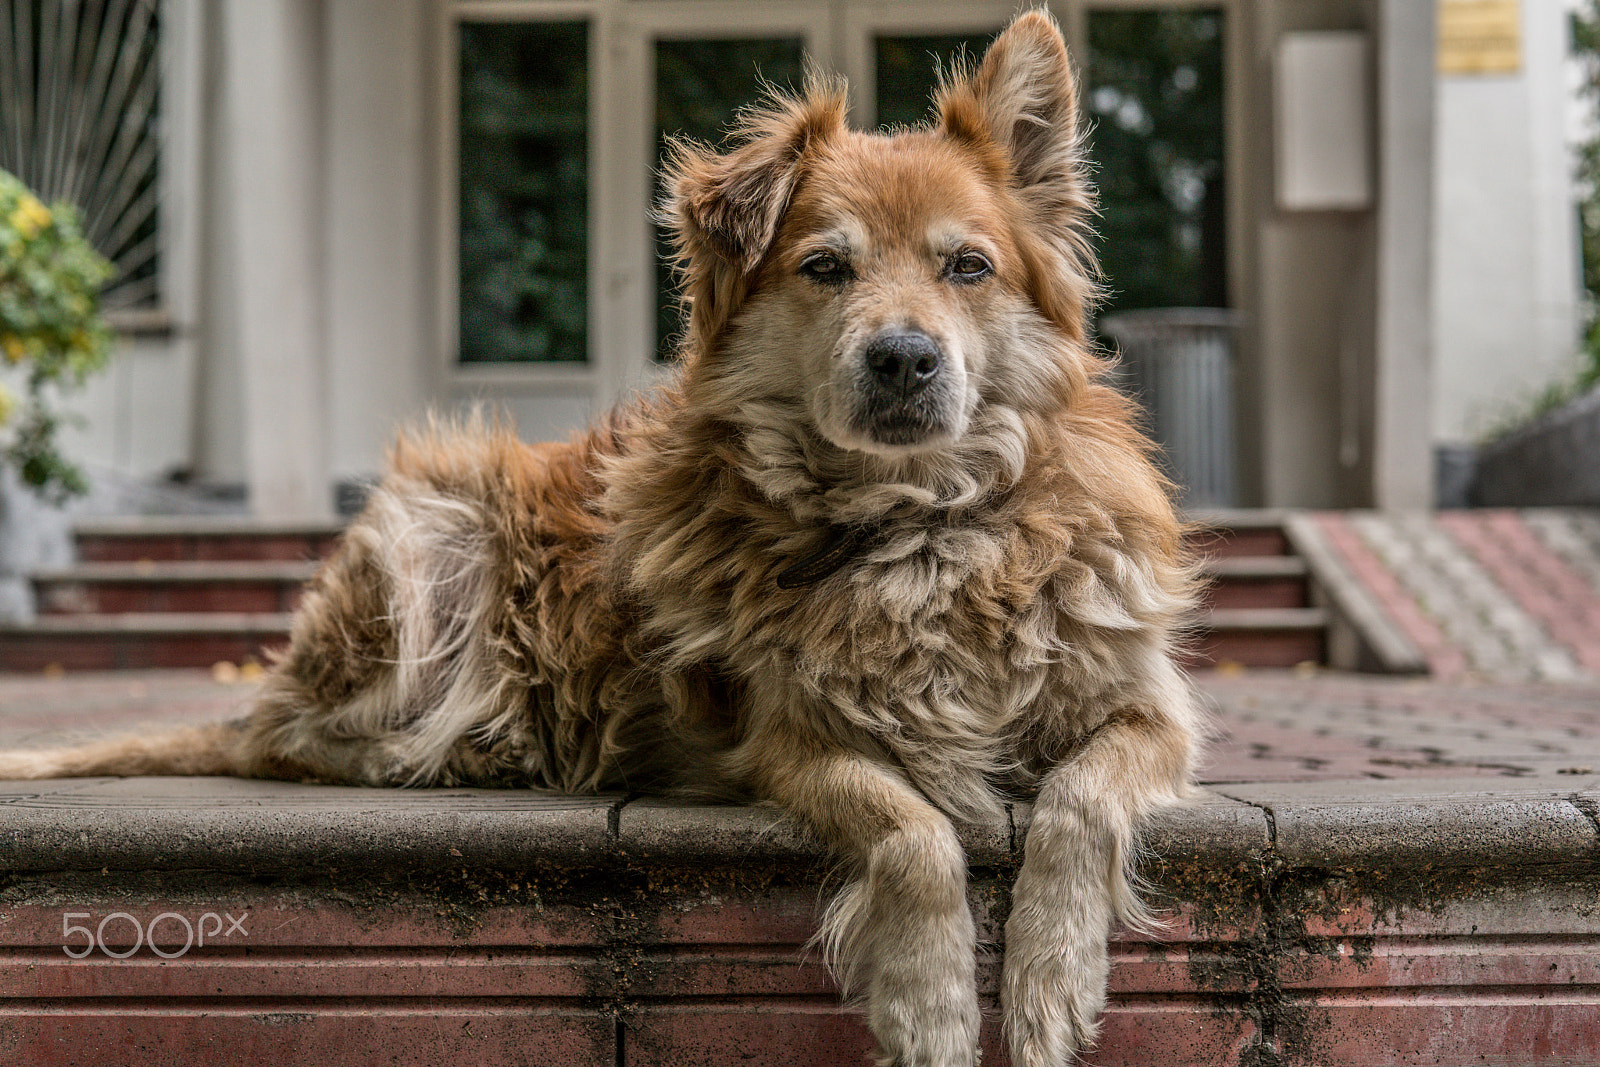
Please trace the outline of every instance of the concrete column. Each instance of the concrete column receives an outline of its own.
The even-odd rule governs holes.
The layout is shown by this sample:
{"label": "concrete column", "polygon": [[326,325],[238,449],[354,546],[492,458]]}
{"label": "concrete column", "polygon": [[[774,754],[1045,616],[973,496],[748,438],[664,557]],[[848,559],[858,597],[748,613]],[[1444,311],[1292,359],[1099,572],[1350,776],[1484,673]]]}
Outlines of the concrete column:
{"label": "concrete column", "polygon": [[330,476],[355,480],[377,474],[398,425],[416,420],[431,399],[440,379],[436,319],[438,299],[434,229],[438,225],[430,88],[438,59],[432,0],[338,0],[327,4],[326,91],[328,128],[337,133],[327,140],[327,402],[336,419],[329,419],[327,441]]}
{"label": "concrete column", "polygon": [[1427,508],[1433,504],[1432,408],[1431,402],[1434,94],[1436,82],[1434,61],[1435,5],[1414,0],[1380,0],[1376,17],[1378,120],[1378,205],[1371,481],[1371,503],[1380,508]]}
{"label": "concrete column", "polygon": [[324,518],[333,509],[326,458],[325,361],[325,280],[323,268],[323,13],[321,0],[222,0],[223,116],[228,127],[227,183],[219,193],[228,201],[219,214],[229,229],[236,349],[240,367],[244,472],[253,513],[260,518],[287,520]]}

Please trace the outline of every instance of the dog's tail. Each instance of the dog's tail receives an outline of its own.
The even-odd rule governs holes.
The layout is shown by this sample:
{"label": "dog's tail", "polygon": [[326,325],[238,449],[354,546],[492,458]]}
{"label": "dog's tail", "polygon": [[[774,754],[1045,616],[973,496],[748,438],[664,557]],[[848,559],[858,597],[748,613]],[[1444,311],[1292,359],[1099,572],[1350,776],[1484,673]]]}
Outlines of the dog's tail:
{"label": "dog's tail", "polygon": [[109,738],[78,745],[32,750],[0,750],[0,780],[106,776],[193,775],[240,775],[244,773],[242,721],[172,728],[147,734]]}

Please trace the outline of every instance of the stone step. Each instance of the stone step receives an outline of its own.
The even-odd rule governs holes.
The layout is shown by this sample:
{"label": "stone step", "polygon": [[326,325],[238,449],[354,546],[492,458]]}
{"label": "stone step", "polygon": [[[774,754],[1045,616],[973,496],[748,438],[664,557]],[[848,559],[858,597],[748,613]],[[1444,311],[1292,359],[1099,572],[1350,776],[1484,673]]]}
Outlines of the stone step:
{"label": "stone step", "polygon": [[1297,556],[1239,556],[1207,559],[1202,570],[1208,581],[1204,603],[1212,610],[1290,608],[1304,608],[1310,604],[1310,572],[1306,561]]}
{"label": "stone step", "polygon": [[286,613],[182,612],[140,612],[115,614],[43,615],[30,624],[0,627],[0,671],[72,671],[207,667],[225,661],[233,663],[263,659],[265,647],[282,647],[287,641],[292,616]]}
{"label": "stone step", "polygon": [[312,561],[244,560],[141,562],[93,562],[39,573],[33,576],[40,613],[48,615],[177,612],[281,613],[295,610],[302,588],[318,566]]}
{"label": "stone step", "polygon": [[181,516],[91,520],[78,523],[74,531],[79,559],[85,562],[246,561],[303,561],[324,558],[334,547],[344,525],[333,522],[271,523],[242,518]]}
{"label": "stone step", "polygon": [[[0,671],[151,669],[183,667],[209,667],[221,661],[236,662],[263,657],[263,648],[281,647],[288,641],[290,614],[187,611],[41,615],[33,624],[0,627]],[[1252,667],[1287,667],[1324,661],[1326,614],[1319,609],[1223,609],[1205,614],[1185,663],[1192,668],[1234,663]]]}
{"label": "stone step", "polygon": [[[345,527],[338,522],[270,523],[238,517],[157,516],[79,521],[75,531],[80,560],[92,562],[108,561],[249,560],[300,560],[326,557]],[[1291,551],[1283,530],[1283,514],[1274,510],[1238,510],[1204,512],[1192,517],[1194,526],[1189,539],[1199,552],[1208,557],[1281,556]]]}
{"label": "stone step", "polygon": [[1246,667],[1287,668],[1307,663],[1320,664],[1326,662],[1328,617],[1324,610],[1317,608],[1237,608],[1214,610],[1203,616],[1188,663],[1189,667],[1208,667],[1235,664]]}
{"label": "stone step", "polygon": [[[202,666],[260,656],[262,645],[281,645],[287,639],[288,619],[317,560],[333,550],[342,528],[336,523],[262,523],[236,518],[143,518],[85,522],[77,528],[81,564],[37,575],[40,624],[0,630],[0,670],[94,669]],[[1304,561],[1290,553],[1282,514],[1270,511],[1228,511],[1199,515],[1195,538],[1209,582],[1190,666],[1229,662],[1256,667],[1279,667],[1326,660],[1325,615],[1309,607],[1311,578]]]}
{"label": "stone step", "polygon": [[[41,614],[70,614],[177,611],[182,612],[210,611],[244,613],[293,611],[301,588],[315,572],[315,562],[234,559],[158,561],[146,560],[93,562],[39,572],[33,576]],[[1208,580],[1204,603],[1211,609],[1303,608],[1308,602],[1308,568],[1298,557],[1276,557],[1227,557],[1207,561],[1203,569]]]}
{"label": "stone step", "polygon": [[1291,555],[1292,549],[1284,529],[1285,513],[1274,509],[1228,509],[1199,512],[1187,516],[1192,525],[1188,541],[1201,556],[1209,558],[1260,557]]}

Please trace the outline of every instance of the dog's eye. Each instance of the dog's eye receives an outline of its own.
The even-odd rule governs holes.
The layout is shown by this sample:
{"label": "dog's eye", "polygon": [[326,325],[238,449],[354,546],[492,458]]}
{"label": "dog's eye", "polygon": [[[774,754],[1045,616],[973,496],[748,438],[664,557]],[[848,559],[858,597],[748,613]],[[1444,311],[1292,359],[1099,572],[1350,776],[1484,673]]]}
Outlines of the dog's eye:
{"label": "dog's eye", "polygon": [[950,263],[950,273],[954,278],[964,281],[972,281],[980,279],[991,273],[993,268],[989,260],[980,253],[969,251],[956,256]]}
{"label": "dog's eye", "polygon": [[828,252],[820,252],[807,257],[800,266],[800,273],[813,280],[833,284],[838,284],[848,280],[851,274],[848,264],[838,255]]}

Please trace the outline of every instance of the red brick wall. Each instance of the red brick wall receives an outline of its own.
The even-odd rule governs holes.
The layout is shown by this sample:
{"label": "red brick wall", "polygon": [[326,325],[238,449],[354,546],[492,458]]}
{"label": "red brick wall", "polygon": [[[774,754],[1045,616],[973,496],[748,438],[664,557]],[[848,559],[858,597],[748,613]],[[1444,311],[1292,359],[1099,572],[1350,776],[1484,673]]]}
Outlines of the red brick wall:
{"label": "red brick wall", "polygon": [[[871,1042],[857,1018],[839,1009],[827,974],[801,957],[819,895],[815,885],[658,871],[644,878],[497,875],[488,882],[468,876],[406,887],[334,875],[314,882],[259,884],[237,878],[154,875],[30,876],[0,892],[0,1063],[34,1065],[320,1063],[792,1067],[796,1064],[864,1064]],[[1250,887],[1219,881],[1194,896],[1165,944],[1120,940],[1113,944],[1112,997],[1097,1067],[1303,1064],[1309,1067],[1469,1064],[1576,1067],[1600,1062],[1600,945],[1593,882],[1562,877],[1505,884],[1479,873],[1436,883],[1410,904],[1371,897],[1324,876],[1283,878],[1261,905]],[[979,879],[972,893],[985,938],[997,941],[1004,883]],[[1005,1063],[991,996],[984,1067]],[[115,959],[160,914],[157,946]],[[998,966],[991,953],[981,973],[991,994]],[[204,946],[191,942],[184,921],[207,932]]]}

